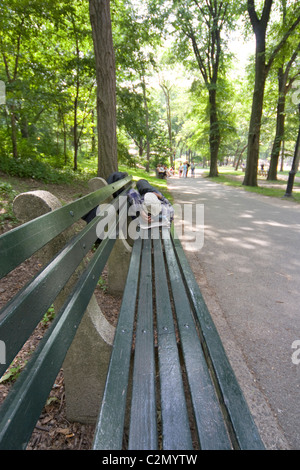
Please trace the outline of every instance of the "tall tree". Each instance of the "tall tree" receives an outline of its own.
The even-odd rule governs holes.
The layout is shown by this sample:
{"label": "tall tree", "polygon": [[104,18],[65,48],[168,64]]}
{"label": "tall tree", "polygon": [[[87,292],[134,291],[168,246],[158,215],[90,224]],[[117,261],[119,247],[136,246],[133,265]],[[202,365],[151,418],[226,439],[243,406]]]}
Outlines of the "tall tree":
{"label": "tall tree", "polygon": [[78,170],[78,157],[80,146],[80,142],[87,119],[90,115],[91,109],[91,98],[94,98],[93,93],[96,80],[94,78],[95,70],[93,57],[90,48],[92,44],[90,36],[90,27],[88,23],[89,12],[86,4],[77,0],[77,2],[73,1],[73,5],[76,10],[70,12],[65,21],[64,29],[65,35],[64,41],[62,31],[60,33],[60,40],[65,53],[63,59],[63,68],[66,73],[66,80],[69,92],[72,96],[73,104],[73,121],[72,130],[73,138],[74,162],[73,169]]}
{"label": "tall tree", "polygon": [[[6,4],[1,5],[0,44],[0,50],[5,71],[5,81],[8,85],[8,91],[14,90],[18,87],[18,83],[22,59],[26,54],[29,38],[29,26],[33,27],[32,14],[35,10],[25,1],[19,2],[12,1],[10,5]],[[17,100],[14,96],[14,99],[9,99],[7,103],[9,109],[11,129],[12,151],[14,159],[18,157],[17,137],[18,127],[17,129],[18,113],[18,107]],[[26,7],[28,7],[31,15],[27,15]]]}
{"label": "tall tree", "polygon": [[[51,3],[40,0],[31,0],[11,1],[5,0],[2,4],[2,12],[0,34],[0,46],[2,65],[0,60],[0,73],[7,84],[7,107],[10,117],[10,130],[14,157],[27,155],[36,156],[40,153],[45,153],[47,157],[59,154],[59,126],[63,122],[64,132],[64,153],[66,158],[67,150],[67,128],[65,116],[70,113],[73,88],[76,89],[74,101],[76,102],[72,130],[76,129],[77,141],[77,149],[80,133],[78,122],[78,115],[83,102],[82,95],[89,96],[88,92],[79,94],[83,81],[79,79],[79,71],[81,76],[84,68],[81,63],[85,63],[85,76],[93,76],[92,67],[86,67],[86,62],[91,63],[91,58],[86,58],[86,51],[90,51],[92,43],[90,35],[90,28],[85,31],[83,36],[78,28],[73,27],[76,15],[81,18],[83,13],[88,17],[88,11],[87,4],[83,7],[79,0],[71,3],[55,0]],[[85,37],[85,51],[79,50],[78,45],[82,43],[82,37]],[[87,24],[83,17],[80,22]]]}
{"label": "tall tree", "polygon": [[299,71],[292,76],[290,76],[290,71],[292,66],[295,61],[300,50],[300,43],[297,49],[298,50],[294,51],[287,63],[281,65],[278,69],[278,98],[277,102],[276,125],[275,135],[272,148],[270,162],[267,180],[277,180],[277,170],[278,164],[281,145],[284,137],[286,96],[289,90],[291,89],[294,82],[300,73]]}
{"label": "tall tree", "polygon": [[290,23],[282,38],[273,49],[267,61],[266,54],[267,28],[269,23],[273,0],[264,0],[263,9],[260,18],[256,10],[254,0],[247,0],[247,7],[248,13],[255,37],[256,41],[255,62],[255,79],[252,103],[252,108],[248,134],[247,163],[243,184],[247,186],[257,186],[257,169],[259,157],[260,132],[266,79],[276,56],[282,48],[291,34],[295,31],[300,22],[300,8],[296,8],[294,18]]}
{"label": "tall tree", "polygon": [[[298,70],[293,74],[292,69],[293,65],[300,51],[300,41],[295,49],[293,42],[291,44],[287,44],[287,51],[282,51],[281,57],[279,59],[279,64],[277,70],[278,94],[277,103],[276,126],[275,135],[271,152],[270,165],[267,180],[277,180],[277,171],[281,146],[284,138],[285,119],[286,95],[291,88],[296,78],[300,75],[300,71]],[[284,26],[286,22],[287,4],[286,0],[282,0],[282,23]]]}
{"label": "tall tree", "polygon": [[226,21],[229,21],[229,2],[224,2],[220,0],[208,0],[204,3],[197,0],[184,1],[180,0],[174,0],[173,3],[176,8],[177,19],[173,24],[177,29],[180,28],[184,35],[188,38],[191,43],[198,67],[208,91],[208,98],[210,129],[209,138],[211,163],[209,176],[218,176],[218,157],[221,138],[218,111],[218,101],[217,97],[218,89],[218,82],[223,56],[221,33]]}
{"label": "tall tree", "polygon": [[155,134],[154,130],[153,115],[150,105],[150,95],[149,76],[152,76],[157,58],[154,47],[161,41],[160,35],[152,23],[152,19],[147,14],[144,2],[132,4],[126,0],[113,0],[112,16],[113,34],[116,54],[117,74],[117,125],[121,125],[138,147],[140,158],[146,150],[145,166],[148,172],[150,167],[150,159],[153,155],[152,142]]}
{"label": "tall tree", "polygon": [[113,44],[111,20],[110,9],[110,0],[89,0],[90,22],[91,20],[95,57],[97,84],[97,100],[98,128],[98,175],[102,177],[107,178],[112,172],[117,171],[118,166],[117,155],[116,113],[116,84],[115,57]]}

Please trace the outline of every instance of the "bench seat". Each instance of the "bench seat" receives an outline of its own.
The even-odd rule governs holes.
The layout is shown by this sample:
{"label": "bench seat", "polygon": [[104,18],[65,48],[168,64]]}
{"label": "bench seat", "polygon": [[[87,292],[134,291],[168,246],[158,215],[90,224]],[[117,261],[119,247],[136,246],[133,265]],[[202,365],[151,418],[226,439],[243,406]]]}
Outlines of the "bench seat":
{"label": "bench seat", "polygon": [[170,236],[170,231],[164,228],[159,232],[151,233],[151,228],[145,239],[139,238],[135,241],[116,332],[103,400],[95,433],[94,449],[166,450],[193,449],[263,449],[264,447],[252,417],[224,350],[218,334],[186,258],[179,239]]}

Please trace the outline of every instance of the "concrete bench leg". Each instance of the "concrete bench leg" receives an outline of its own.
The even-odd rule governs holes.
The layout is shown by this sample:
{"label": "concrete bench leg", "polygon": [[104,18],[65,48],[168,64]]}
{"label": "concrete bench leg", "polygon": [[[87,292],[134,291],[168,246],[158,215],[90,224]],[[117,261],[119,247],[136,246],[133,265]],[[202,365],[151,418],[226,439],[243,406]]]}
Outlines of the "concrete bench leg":
{"label": "concrete bench leg", "polygon": [[75,421],[92,424],[96,422],[104,390],[106,376],[111,353],[111,348],[114,336],[115,328],[107,321],[97,303],[95,296],[92,297],[84,316],[81,322],[63,365],[65,382],[66,406],[67,418],[71,421]]}

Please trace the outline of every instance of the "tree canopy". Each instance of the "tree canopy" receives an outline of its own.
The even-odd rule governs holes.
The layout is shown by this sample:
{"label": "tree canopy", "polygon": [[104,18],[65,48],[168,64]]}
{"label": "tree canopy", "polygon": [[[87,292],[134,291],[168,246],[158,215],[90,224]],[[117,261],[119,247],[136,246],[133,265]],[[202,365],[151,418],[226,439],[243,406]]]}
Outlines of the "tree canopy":
{"label": "tree canopy", "polygon": [[[1,146],[0,165],[8,166],[28,159],[45,162],[55,167],[82,171],[87,162],[94,161],[96,174],[106,177],[123,162],[129,165],[144,165],[148,171],[159,163],[174,165],[178,160],[189,159],[210,167],[210,176],[218,176],[218,166],[226,161],[245,166],[244,185],[256,186],[259,163],[264,162],[269,169],[269,179],[276,179],[278,169],[287,161],[290,165],[299,127],[298,104],[300,100],[300,9],[297,0],[207,0],[203,2],[196,0],[75,0],[71,2],[64,0],[2,0],[0,22],[0,82],[5,90],[5,100],[0,102],[0,130]],[[255,48],[243,58],[233,46],[237,37],[241,51],[251,43]]]}

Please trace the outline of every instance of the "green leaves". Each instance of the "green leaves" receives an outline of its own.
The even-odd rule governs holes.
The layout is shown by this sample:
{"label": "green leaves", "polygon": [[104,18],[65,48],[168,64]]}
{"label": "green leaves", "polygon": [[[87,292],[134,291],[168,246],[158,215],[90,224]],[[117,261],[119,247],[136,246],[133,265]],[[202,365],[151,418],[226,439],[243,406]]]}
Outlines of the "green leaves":
{"label": "green leaves", "polygon": [[15,366],[11,366],[8,370],[0,379],[0,383],[13,382],[17,379],[21,372],[24,367],[25,364],[19,364]]}

